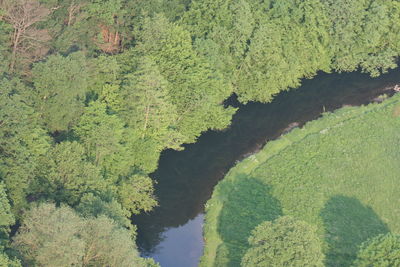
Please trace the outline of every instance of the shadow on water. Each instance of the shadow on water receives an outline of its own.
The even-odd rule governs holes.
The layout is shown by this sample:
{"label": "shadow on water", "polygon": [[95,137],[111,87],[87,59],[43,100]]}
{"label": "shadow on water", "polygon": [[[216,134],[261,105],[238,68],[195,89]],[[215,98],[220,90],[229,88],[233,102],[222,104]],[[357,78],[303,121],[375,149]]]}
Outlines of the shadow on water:
{"label": "shadow on water", "polygon": [[[238,161],[262,148],[265,143],[280,136],[290,124],[294,122],[300,126],[308,121],[318,118],[323,111],[331,111],[346,105],[358,105],[365,104],[383,93],[393,94],[392,86],[400,82],[400,70],[395,70],[374,80],[367,75],[358,73],[342,74],[329,74],[321,73],[311,80],[304,80],[302,87],[279,94],[272,103],[265,104],[257,103],[250,103],[246,105],[233,104],[240,107],[239,111],[234,116],[230,127],[224,131],[217,132],[211,131],[204,133],[195,144],[185,145],[185,151],[166,150],[162,153],[157,171],[151,175],[157,182],[155,188],[159,206],[149,213],[132,218],[138,226],[138,245],[144,255],[154,256],[162,254],[163,250],[158,248],[163,244],[163,233],[171,228],[181,227],[204,211],[204,205],[211,195],[213,188],[224,176],[227,171]],[[174,256],[176,261],[173,267],[186,267],[197,266],[198,258],[193,258],[190,265],[179,264],[181,258],[185,258],[185,248],[180,248],[181,253]],[[202,251],[202,242],[192,243],[190,250]],[[179,238],[169,235],[169,239]],[[161,262],[162,267],[171,267],[166,265]]]}
{"label": "shadow on water", "polygon": [[331,198],[326,204],[320,215],[324,222],[325,236],[325,240],[327,244],[326,259],[326,265],[330,267],[338,266],[343,267],[350,266],[355,259],[360,245],[365,241],[380,234],[384,234],[390,231],[388,227],[383,223],[375,212],[369,207],[364,206],[360,201],[354,198],[339,195]]}
{"label": "shadow on water", "polygon": [[246,245],[251,232],[256,226],[265,221],[271,221],[282,215],[280,202],[270,194],[270,188],[266,185],[258,181],[254,178],[250,178],[245,175],[240,175],[232,182],[224,183],[224,188],[231,190],[224,195],[227,199],[225,202],[219,219],[218,232],[224,243],[218,249],[215,266],[240,266],[240,262],[242,257],[248,248]]}

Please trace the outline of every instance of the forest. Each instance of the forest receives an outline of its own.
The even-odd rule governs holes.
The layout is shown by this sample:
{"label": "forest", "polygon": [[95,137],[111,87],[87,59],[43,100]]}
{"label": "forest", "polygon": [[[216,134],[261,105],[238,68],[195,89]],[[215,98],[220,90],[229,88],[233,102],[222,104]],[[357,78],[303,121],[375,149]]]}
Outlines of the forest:
{"label": "forest", "polygon": [[[281,91],[297,88],[305,78],[311,78],[319,72],[342,72],[361,71],[376,77],[396,67],[400,48],[400,0],[103,0],[0,0],[0,266],[158,266],[153,260],[140,257],[135,243],[136,227],[132,216],[152,210],[158,203],[151,174],[156,170],[161,152],[167,149],[181,150],[184,144],[195,142],[202,133],[211,130],[222,130],[228,127],[237,109],[227,104],[226,99],[234,97],[244,104],[253,101],[268,103]],[[243,254],[242,248],[238,248],[237,256]],[[291,223],[291,218],[282,221]]]}

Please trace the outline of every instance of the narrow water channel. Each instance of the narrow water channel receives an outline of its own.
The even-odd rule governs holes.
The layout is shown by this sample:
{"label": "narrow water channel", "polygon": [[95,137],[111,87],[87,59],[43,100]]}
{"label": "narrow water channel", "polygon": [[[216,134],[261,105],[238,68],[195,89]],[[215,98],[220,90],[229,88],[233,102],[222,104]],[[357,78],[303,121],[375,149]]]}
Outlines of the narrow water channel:
{"label": "narrow water channel", "polygon": [[204,205],[211,195],[213,188],[224,176],[226,172],[240,160],[262,148],[265,143],[278,137],[292,126],[297,125],[301,126],[308,121],[318,118],[323,111],[328,112],[346,105],[358,105],[367,104],[383,94],[392,95],[394,85],[400,82],[400,70],[398,69],[373,80],[367,75],[358,73],[330,74],[321,73],[311,80],[304,80],[302,87],[279,94],[272,103],[265,104],[255,103],[241,105],[232,100],[232,105],[238,106],[239,110],[232,120],[232,124],[228,129],[219,132],[211,131],[204,133],[195,144],[185,145],[185,150],[179,151],[168,150],[162,153],[158,169],[152,176],[157,182],[155,188],[159,206],[149,213],[138,216],[133,219],[138,226],[138,245],[143,255],[153,257],[163,267],[196,267],[203,250],[202,230]]}

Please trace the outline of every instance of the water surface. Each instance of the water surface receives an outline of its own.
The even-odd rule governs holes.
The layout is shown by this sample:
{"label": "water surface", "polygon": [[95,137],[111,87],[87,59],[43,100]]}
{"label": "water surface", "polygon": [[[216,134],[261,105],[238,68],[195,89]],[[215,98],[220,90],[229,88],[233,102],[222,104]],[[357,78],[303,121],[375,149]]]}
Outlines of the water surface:
{"label": "water surface", "polygon": [[228,129],[219,132],[211,131],[204,133],[195,144],[185,145],[185,150],[181,151],[168,150],[163,152],[161,156],[158,169],[152,176],[157,182],[155,188],[159,206],[149,213],[138,216],[133,219],[138,226],[138,245],[143,255],[152,257],[164,267],[196,267],[202,253],[203,245],[202,232],[204,205],[211,195],[214,187],[224,176],[226,172],[240,160],[262,148],[267,141],[275,139],[295,126],[302,126],[305,122],[318,118],[322,112],[328,112],[346,105],[358,105],[367,104],[383,94],[393,95],[393,85],[400,83],[400,70],[395,70],[378,78],[372,79],[367,75],[358,73],[336,74],[329,74],[321,73],[311,80],[305,80],[300,88],[280,93],[272,103],[265,104],[257,103],[250,103],[246,105],[240,105],[233,98],[229,101],[231,105],[238,106],[239,110],[233,118],[232,124]]}

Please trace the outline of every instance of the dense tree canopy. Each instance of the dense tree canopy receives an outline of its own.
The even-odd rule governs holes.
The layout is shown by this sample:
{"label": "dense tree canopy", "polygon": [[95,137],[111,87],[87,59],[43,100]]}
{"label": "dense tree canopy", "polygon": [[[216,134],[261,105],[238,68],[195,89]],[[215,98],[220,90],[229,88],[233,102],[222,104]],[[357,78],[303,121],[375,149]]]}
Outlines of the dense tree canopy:
{"label": "dense tree canopy", "polygon": [[103,215],[96,217],[85,218],[81,217],[69,207],[64,206],[57,208],[52,204],[43,204],[29,210],[25,215],[22,226],[13,241],[13,246],[22,254],[24,264],[39,266],[111,266],[115,267],[124,266],[147,266],[144,260],[139,257],[134,243],[126,229],[121,228],[115,221]]}
{"label": "dense tree canopy", "polygon": [[[243,104],[252,101],[269,102],[282,90],[298,87],[302,78],[310,78],[318,72],[361,70],[375,76],[397,66],[397,61],[400,50],[400,1],[393,0],[189,0],[0,0],[0,120],[0,183],[5,193],[0,194],[0,212],[6,212],[0,223],[1,232],[7,244],[9,224],[15,223],[15,229],[28,216],[45,211],[35,208],[23,215],[32,202],[52,201],[61,206],[60,212],[77,223],[69,232],[43,247],[56,247],[67,239],[76,245],[51,255],[18,242],[19,256],[24,262],[44,262],[48,256],[53,260],[67,260],[56,255],[71,255],[68,260],[75,264],[83,251],[78,248],[83,244],[78,229],[83,217],[90,217],[94,220],[90,227],[95,232],[103,229],[113,235],[125,235],[124,231],[115,231],[115,224],[129,230],[129,235],[134,236],[135,227],[128,222],[131,215],[151,210],[157,203],[150,174],[156,170],[161,152],[167,149],[183,150],[183,144],[195,142],[203,131],[226,129],[236,110],[225,101],[234,94]],[[4,255],[0,253],[0,261],[18,264],[7,250]],[[252,225],[237,233],[241,241],[254,226]],[[58,212],[54,207],[47,206],[49,216]],[[104,256],[101,261],[115,261]],[[116,241],[109,235],[110,244]],[[240,260],[243,250],[236,255]],[[77,213],[62,205],[76,209]]]}

